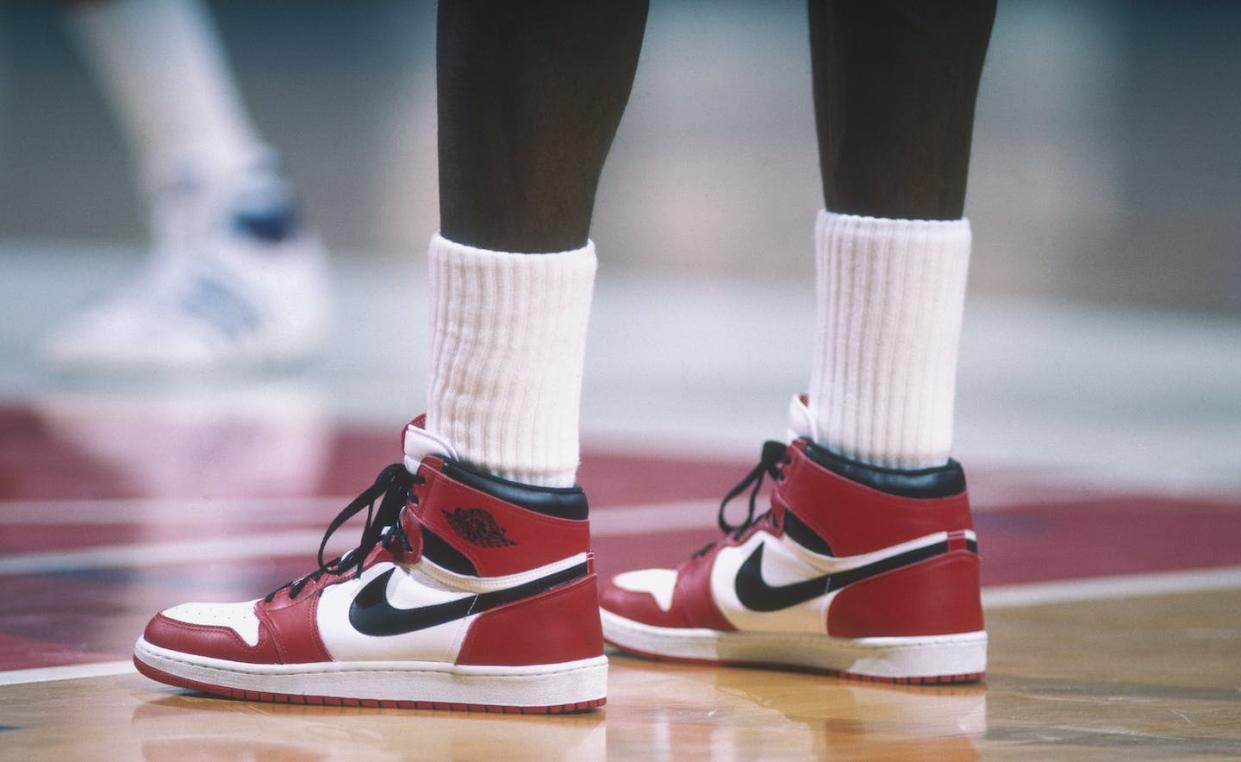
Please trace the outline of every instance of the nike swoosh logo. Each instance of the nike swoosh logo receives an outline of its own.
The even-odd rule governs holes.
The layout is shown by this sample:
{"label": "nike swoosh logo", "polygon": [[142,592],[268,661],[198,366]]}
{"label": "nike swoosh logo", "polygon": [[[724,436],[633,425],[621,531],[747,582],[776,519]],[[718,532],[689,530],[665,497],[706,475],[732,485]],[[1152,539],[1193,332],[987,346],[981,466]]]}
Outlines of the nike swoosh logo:
{"label": "nike swoosh logo", "polygon": [[542,593],[550,589],[585,576],[588,572],[588,565],[584,562],[575,566],[511,588],[470,595],[463,598],[443,603],[407,609],[393,607],[388,600],[386,592],[389,581],[395,569],[383,573],[364,586],[354,598],[349,611],[349,621],[358,632],[370,636],[391,636],[413,632],[443,624]]}
{"label": "nike swoosh logo", "polygon": [[[740,603],[748,609],[760,612],[773,612],[792,607],[859,581],[885,572],[925,560],[949,552],[948,541],[943,542],[904,552],[857,568],[820,576],[790,584],[777,586],[769,585],[762,576],[762,560],[765,543],[760,543],[741,565],[735,579],[735,592]],[[972,552],[977,547],[971,539],[968,546]]]}

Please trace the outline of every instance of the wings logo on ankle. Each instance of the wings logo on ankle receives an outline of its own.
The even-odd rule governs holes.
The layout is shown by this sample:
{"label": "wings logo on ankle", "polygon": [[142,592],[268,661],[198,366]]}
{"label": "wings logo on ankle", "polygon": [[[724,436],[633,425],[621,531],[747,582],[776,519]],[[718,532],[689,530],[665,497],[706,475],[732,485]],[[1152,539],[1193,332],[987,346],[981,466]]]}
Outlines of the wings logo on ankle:
{"label": "wings logo on ankle", "polygon": [[486,510],[479,508],[466,508],[458,507],[451,512],[442,509],[443,514],[456,534],[472,544],[486,548],[496,548],[516,545],[516,542],[506,537],[506,529]]}
{"label": "wings logo on ankle", "polygon": [[[762,576],[762,560],[765,543],[760,543],[741,565],[736,575],[734,588],[739,602],[749,610],[763,612],[772,612],[795,606],[867,578],[949,552],[948,542],[944,541],[908,551],[855,568],[816,577],[785,585],[772,586]],[[976,544],[972,541],[966,546],[970,552],[976,552]]]}
{"label": "wings logo on ankle", "polygon": [[406,609],[392,606],[387,597],[388,584],[396,569],[391,569],[372,580],[359,591],[350,607],[348,620],[359,633],[370,636],[393,636],[422,630],[486,611],[536,595],[586,576],[588,572],[588,563],[582,563],[538,579],[511,588],[475,594],[447,602]]}

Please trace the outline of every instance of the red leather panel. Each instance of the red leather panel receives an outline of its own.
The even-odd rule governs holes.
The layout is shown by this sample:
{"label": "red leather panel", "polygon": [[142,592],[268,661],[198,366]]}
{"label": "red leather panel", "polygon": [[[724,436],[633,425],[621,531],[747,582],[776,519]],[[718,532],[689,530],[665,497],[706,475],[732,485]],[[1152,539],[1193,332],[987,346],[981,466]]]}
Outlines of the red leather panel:
{"label": "red leather panel", "polygon": [[251,648],[232,628],[189,623],[169,618],[160,613],[149,622],[144,632],[144,639],[153,645],[184,653],[248,663],[278,663],[277,649],[261,625],[258,643]]}
{"label": "red leather panel", "polygon": [[673,599],[673,609],[683,611],[687,627],[708,628],[725,631],[730,631],[736,629],[721,613],[715,603],[711,590],[711,568],[720,549],[718,545],[705,555],[685,561],[677,568],[678,574]]}
{"label": "red leather panel", "polygon": [[603,641],[598,609],[597,582],[595,575],[591,574],[583,579],[561,588],[484,613],[471,623],[457,660],[457,664],[519,666],[557,663],[595,657],[603,654]]}
{"label": "red leather panel", "polygon": [[260,601],[257,605],[257,612],[262,625],[260,631],[270,632],[281,663],[301,663],[323,662],[332,660],[322,641],[317,627],[316,614],[321,591],[320,587],[313,590],[303,590],[297,597],[290,601],[287,595],[276,596],[270,604]]}
{"label": "red leather panel", "polygon": [[[428,456],[423,462],[419,472],[428,482],[418,489],[419,503],[409,507],[416,511],[420,522],[471,560],[480,576],[495,576],[516,573],[557,561],[589,550],[589,523],[545,515],[519,507],[452,480],[441,472],[442,460]],[[507,544],[497,544],[486,547],[472,542],[457,532],[447,517],[457,509],[482,509],[491,515],[502,530]]]}
{"label": "red leather panel", "polygon": [[729,631],[736,629],[719,611],[710,592],[710,570],[718,550],[718,546],[704,556],[688,559],[679,566],[670,609],[664,612],[649,593],[626,590],[609,583],[604,590],[601,603],[603,608],[628,619],[653,626],[675,628],[707,628]]}
{"label": "red leather panel", "polygon": [[658,627],[685,627],[689,626],[680,610],[674,607],[664,612],[649,593],[626,590],[609,583],[605,587],[601,596],[600,604],[603,609],[631,620]]}
{"label": "red leather panel", "polygon": [[260,601],[256,604],[256,613],[260,621],[258,643],[251,647],[231,628],[190,623],[170,618],[160,612],[148,625],[143,635],[149,643],[185,653],[248,663],[306,663],[332,660],[320,639],[315,618],[320,588],[327,580],[309,586],[290,602],[286,589],[276,596],[270,604]]}
{"label": "red leather panel", "polygon": [[912,566],[897,569],[857,583],[842,590],[830,603],[827,619],[828,635],[839,637],[938,635],[978,631],[984,628],[979,592],[978,556],[966,551],[953,551]]}
{"label": "red leather panel", "polygon": [[785,469],[785,477],[776,488],[775,499],[788,507],[806,524],[827,541],[835,556],[848,556],[869,552],[937,532],[972,529],[967,493],[936,499],[917,499],[891,495],[846,479],[814,463],[804,454],[804,443],[796,442],[788,451],[791,462]]}

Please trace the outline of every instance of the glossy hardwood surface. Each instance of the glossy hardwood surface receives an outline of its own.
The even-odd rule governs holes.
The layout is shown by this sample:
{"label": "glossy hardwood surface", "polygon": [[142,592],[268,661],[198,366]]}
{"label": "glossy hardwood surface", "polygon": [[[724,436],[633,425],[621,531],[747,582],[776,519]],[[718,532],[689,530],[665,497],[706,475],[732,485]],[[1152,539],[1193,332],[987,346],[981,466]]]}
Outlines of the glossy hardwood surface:
{"label": "glossy hardwood surface", "polygon": [[270,705],[208,699],[161,686],[136,675],[12,686],[0,691],[0,759],[289,760],[370,759],[732,759],[829,757],[833,759],[1241,759],[1241,590],[1213,593],[1041,606],[990,613],[992,669],[986,685],[955,688],[886,687],[799,674],[662,665],[618,657],[613,659],[607,710],[573,717],[549,718]]}

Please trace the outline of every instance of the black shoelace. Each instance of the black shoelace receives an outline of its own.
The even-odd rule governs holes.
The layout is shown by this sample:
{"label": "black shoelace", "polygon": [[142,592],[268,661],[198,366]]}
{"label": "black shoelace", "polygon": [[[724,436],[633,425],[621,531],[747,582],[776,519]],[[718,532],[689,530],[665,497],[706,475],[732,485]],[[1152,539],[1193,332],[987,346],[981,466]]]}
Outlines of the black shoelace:
{"label": "black shoelace", "polygon": [[[759,462],[722,500],[718,514],[718,524],[721,531],[737,540],[752,525],[770,514],[770,510],[756,517],[756,502],[765,476],[780,482],[783,478],[782,466],[791,462],[787,454],[788,447],[784,442],[768,441],[763,444]],[[734,525],[727,520],[727,504],[747,489],[751,487],[746,518],[739,524]],[[708,552],[715,546],[717,541],[713,541],[694,553],[692,557],[698,557]]]}
{"label": "black shoelace", "polygon": [[[324,574],[343,575],[355,566],[358,577],[362,572],[362,564],[372,549],[381,542],[387,547],[398,541],[410,548],[399,523],[400,511],[407,502],[418,502],[412,486],[424,483],[423,477],[411,475],[401,462],[385,467],[371,486],[346,506],[330,523],[319,546],[317,558],[319,568],[314,572],[281,586],[267,595],[264,600],[270,603],[281,589],[289,588],[289,598],[294,599],[309,582],[319,580]],[[359,544],[356,548],[329,561],[324,561],[324,552],[331,537],[339,528],[364,509],[368,513]],[[375,510],[374,503],[382,497],[379,508]]]}

